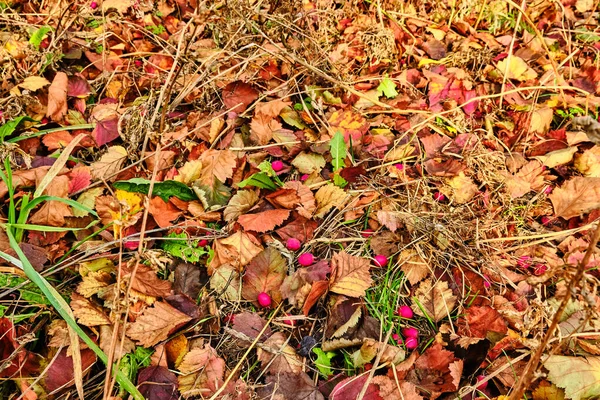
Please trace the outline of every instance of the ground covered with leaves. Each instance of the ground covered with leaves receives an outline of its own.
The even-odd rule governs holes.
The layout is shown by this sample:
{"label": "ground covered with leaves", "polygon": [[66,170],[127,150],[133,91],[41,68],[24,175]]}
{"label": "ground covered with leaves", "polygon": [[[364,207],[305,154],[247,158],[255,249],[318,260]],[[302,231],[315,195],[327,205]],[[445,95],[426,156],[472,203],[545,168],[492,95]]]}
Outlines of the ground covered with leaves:
{"label": "ground covered with leaves", "polygon": [[599,3],[590,0],[488,1],[313,0],[229,1],[170,0],[22,1],[0,1],[0,178],[0,399],[344,399],[392,400],[501,398],[600,399],[599,280],[600,154]]}

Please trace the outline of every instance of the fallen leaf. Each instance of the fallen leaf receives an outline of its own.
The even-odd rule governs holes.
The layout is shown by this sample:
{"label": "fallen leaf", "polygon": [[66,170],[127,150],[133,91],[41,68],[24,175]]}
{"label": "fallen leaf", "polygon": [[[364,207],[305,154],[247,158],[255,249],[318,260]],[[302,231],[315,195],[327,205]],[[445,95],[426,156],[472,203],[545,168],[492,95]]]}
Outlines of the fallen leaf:
{"label": "fallen leaf", "polygon": [[109,150],[98,160],[90,165],[90,172],[94,180],[101,179],[109,181],[113,180],[116,177],[112,176],[117,174],[129,156],[127,150],[121,146],[113,146],[107,149]]}
{"label": "fallen leaf", "polygon": [[370,274],[370,263],[368,259],[360,257],[352,256],[345,252],[339,252],[333,256],[331,262],[332,266],[329,290],[335,293],[344,295],[350,297],[360,297],[364,296],[367,289],[371,286],[372,280]]}
{"label": "fallen leaf", "polygon": [[51,85],[49,81],[43,77],[37,76],[30,76],[26,78],[25,78],[22,83],[21,82],[18,86],[24,89],[31,91],[36,91],[48,85]]}
{"label": "fallen leaf", "polygon": [[137,378],[138,387],[141,394],[148,400],[177,400],[179,397],[177,392],[178,384],[176,375],[163,366],[150,366],[139,371]]}
{"label": "fallen leaf", "polygon": [[0,378],[23,377],[31,376],[39,371],[40,365],[40,359],[31,352],[27,350],[20,345],[21,339],[26,339],[17,336],[17,332],[13,323],[9,318],[0,317],[0,359],[3,360],[0,372]]}
{"label": "fallen leaf", "polygon": [[226,264],[219,267],[213,274],[210,279],[210,287],[224,299],[231,301],[240,301],[240,277],[237,269],[229,264]]}
{"label": "fallen leaf", "polygon": [[296,209],[301,216],[305,218],[311,218],[316,209],[316,201],[313,193],[307,186],[302,183],[298,181],[289,181],[285,183],[284,188],[289,189],[294,189],[296,193],[299,198],[299,203]]}
{"label": "fallen leaf", "polygon": [[86,79],[80,76],[76,75],[71,75],[73,76],[69,76],[67,88],[67,96],[79,98],[84,99],[92,94],[92,89],[90,85]]}
{"label": "fallen leaf", "polygon": [[153,217],[155,221],[159,227],[164,228],[172,226],[174,221],[184,213],[176,207],[170,202],[166,202],[161,198],[159,196],[155,196],[150,200],[149,205],[149,212]]}
{"label": "fallen leaf", "polygon": [[236,165],[237,156],[231,150],[215,150],[211,149],[204,152],[199,159],[202,163],[202,170],[199,178],[202,183],[208,186],[212,186],[216,177],[220,182],[224,182],[233,176],[233,171]]}
{"label": "fallen leaf", "polygon": [[280,287],[285,277],[287,268],[287,264],[280,252],[273,247],[269,247],[254,257],[247,267],[243,278],[242,295],[244,299],[252,301],[256,303],[259,293],[264,292],[268,293],[276,304],[281,301]]}
{"label": "fallen leaf", "polygon": [[344,139],[346,143],[350,143],[350,138],[352,138],[353,145],[361,144],[363,135],[365,135],[369,128],[369,122],[359,113],[348,109],[346,110],[337,110],[332,113],[328,120],[329,123],[334,133],[338,131],[344,135]]}
{"label": "fallen leaf", "polygon": [[257,114],[262,114],[270,118],[274,118],[280,115],[281,111],[292,104],[292,103],[288,101],[284,101],[280,99],[278,99],[267,102],[258,103],[255,108]]}
{"label": "fallen leaf", "polygon": [[428,276],[431,271],[428,263],[413,249],[402,250],[399,256],[400,269],[404,272],[406,277],[411,285],[414,285]]}
{"label": "fallen leaf", "polygon": [[383,375],[377,375],[370,381],[379,387],[379,396],[384,399],[389,400],[423,400],[423,397],[417,392],[417,388],[413,383],[409,382],[403,381],[398,384],[396,380],[394,380],[387,376]]}
{"label": "fallen leaf", "polygon": [[600,177],[600,146],[595,145],[595,146],[585,151],[581,154],[575,157],[574,167],[581,173],[585,176],[590,177]]}
{"label": "fallen leaf", "polygon": [[191,263],[183,262],[179,262],[175,267],[173,288],[176,294],[185,294],[194,299],[198,298],[201,287],[201,281],[200,283],[201,274],[200,267]]}
{"label": "fallen leaf", "polygon": [[[247,312],[234,315],[233,325],[233,329],[245,335],[252,340],[256,339],[267,323],[265,320],[255,313]],[[269,326],[267,327],[261,336],[260,340],[264,341],[273,334]]]}
{"label": "fallen leaf", "polygon": [[579,149],[575,146],[553,151],[541,156],[534,157],[541,162],[548,168],[554,168],[560,165],[569,164],[572,160],[574,155]]}
{"label": "fallen leaf", "polygon": [[463,172],[459,172],[457,176],[450,178],[446,180],[446,185],[440,189],[440,192],[444,194],[453,201],[459,204],[467,204],[479,191],[478,186],[474,184],[473,180],[469,177],[465,176]]}
{"label": "fallen leaf", "polygon": [[[63,348],[57,356],[53,358],[53,360],[49,367],[45,370],[44,383],[47,392],[57,391],[61,388],[68,387],[74,385],[74,377],[73,358],[67,355],[67,349]],[[93,366],[96,361],[96,356],[92,350],[88,349],[81,349],[81,365],[83,372],[87,371]]]}
{"label": "fallen leaf", "polygon": [[182,361],[178,368],[182,374],[178,377],[179,385],[179,389],[184,397],[197,396],[208,397],[216,392],[224,383],[224,377],[226,369],[225,362],[210,345],[206,344],[203,348],[199,348],[193,349],[183,357]]}
{"label": "fallen leaf", "polygon": [[337,207],[339,209],[342,207],[346,200],[347,195],[344,190],[332,184],[327,184],[319,189],[315,195],[315,199],[317,203],[317,208],[315,212],[315,217],[320,218],[324,217],[333,207]]}
{"label": "fallen leaf", "polygon": [[239,231],[226,238],[216,240],[214,247],[215,256],[209,266],[209,276],[217,268],[221,265],[230,263],[240,269],[245,266],[258,254],[263,250],[262,246],[255,239],[245,232]]}
{"label": "fallen leaf", "polygon": [[456,296],[453,295],[452,290],[448,288],[448,282],[437,280],[434,284],[430,278],[420,284],[414,295],[412,308],[416,315],[426,316],[421,307],[426,311],[427,316],[437,322],[449,316],[453,310],[456,303]]}
{"label": "fallen leaf", "polygon": [[[122,324],[117,334],[116,347],[114,347],[114,354],[115,359],[121,359],[124,355],[134,352],[136,347],[134,342],[128,338],[123,336]],[[99,341],[100,339],[99,347],[108,355],[113,345],[113,326],[107,325],[100,325],[100,330]],[[124,341],[121,344],[121,339]]]}
{"label": "fallen leaf", "polygon": [[311,174],[314,172],[318,173],[322,170],[326,163],[325,159],[322,155],[313,153],[301,152],[303,153],[298,154],[291,163],[300,173],[305,174]]}
{"label": "fallen leaf", "polygon": [[151,347],[163,340],[167,339],[170,334],[191,320],[189,316],[179,311],[165,302],[158,301],[151,307],[146,308],[142,314],[137,317],[136,321],[128,326],[127,335],[141,345],[145,347]]}
{"label": "fallen leaf", "polygon": [[271,374],[284,373],[301,373],[303,364],[302,357],[298,356],[293,347],[289,345],[286,336],[281,332],[277,332],[272,335],[263,343],[264,347],[259,348],[257,352],[257,358],[261,363],[266,372]]}
{"label": "fallen leaf", "polygon": [[[59,201],[52,200],[44,202],[40,208],[31,216],[29,222],[33,224],[60,227],[65,226],[65,217],[72,216],[73,214],[69,205]],[[47,195],[63,198],[67,198],[68,196],[69,178],[64,175],[53,178],[52,184],[47,187],[44,193]]]}
{"label": "fallen leaf", "polygon": [[223,102],[228,109],[232,109],[231,111],[239,114],[244,112],[249,105],[257,99],[258,99],[259,93],[254,87],[241,81],[236,81],[229,84],[223,89],[222,94]]}
{"label": "fallen leaf", "polygon": [[538,133],[545,134],[550,130],[550,126],[552,122],[554,112],[553,112],[552,108],[546,107],[534,111],[531,115],[530,132],[534,132]]}
{"label": "fallen leaf", "polygon": [[246,214],[239,217],[238,222],[245,230],[259,232],[261,233],[273,230],[276,226],[281,225],[289,216],[291,212],[290,210],[278,209],[274,209],[252,214]]}
{"label": "fallen leaf", "polygon": [[69,195],[82,190],[88,187],[91,183],[91,178],[90,169],[87,167],[79,167],[74,169],[73,169],[69,175],[70,181],[69,180],[68,193]]}
{"label": "fallen leaf", "polygon": [[71,300],[70,305],[73,311],[74,316],[76,317],[79,324],[90,327],[102,325],[110,325],[111,323],[110,319],[105,314],[101,307],[94,305],[91,301],[80,295],[75,292],[71,294]]}
{"label": "fallen leaf", "polygon": [[555,188],[552,193],[548,196],[552,203],[557,217],[561,217],[567,219],[587,213],[600,207],[600,178],[584,177],[573,177],[567,181],[560,187]]}
{"label": "fallen leaf", "polygon": [[542,365],[549,371],[547,379],[559,387],[565,389],[565,397],[574,400],[600,398],[600,357],[574,357],[558,355],[550,355]]}
{"label": "fallen leaf", "polygon": [[250,132],[250,137],[252,141],[259,145],[266,145],[273,138],[274,132],[281,130],[283,127],[281,123],[277,120],[263,114],[255,114],[250,124],[251,131]]}
{"label": "fallen leaf", "polygon": [[130,265],[122,264],[121,267],[123,279],[127,278],[130,279],[133,275],[133,279],[131,283],[131,288],[137,292],[148,296],[157,297],[168,297],[171,293],[172,285],[170,281],[158,278],[157,274],[153,268],[147,265],[138,264],[134,276],[133,273],[135,263]]}
{"label": "fallen leaf", "polygon": [[60,121],[67,112],[67,94],[68,76],[63,72],[57,72],[48,90],[48,106],[46,116],[51,118],[54,121]]}
{"label": "fallen leaf", "polygon": [[257,193],[255,191],[247,190],[240,190],[234,195],[233,195],[223,213],[225,221],[229,222],[235,220],[241,215],[245,213],[258,202],[259,198]]}
{"label": "fallen leaf", "polygon": [[489,332],[493,332],[502,334],[506,334],[508,330],[507,325],[500,313],[490,306],[485,305],[483,306],[472,306],[467,308],[465,318],[466,323],[465,330],[466,330],[465,334],[470,337],[485,338]]}
{"label": "fallen leaf", "polygon": [[384,400],[379,394],[379,387],[372,382],[368,382],[369,374],[362,374],[356,376],[345,378],[335,386],[329,397],[330,400],[342,400],[357,399],[364,386],[368,383],[368,385],[363,397],[364,400]]}
{"label": "fallen leaf", "polygon": [[506,74],[506,79],[515,79],[520,81],[524,81],[531,80],[536,78],[538,74],[532,69],[531,69],[523,59],[514,55],[512,55],[498,62],[497,67],[501,74]]}
{"label": "fallen leaf", "polygon": [[312,380],[305,372],[295,373],[287,373],[284,372],[275,374],[268,374],[266,377],[266,385],[258,389],[258,393],[261,398],[278,400],[283,399],[324,400],[323,396],[315,386]]}

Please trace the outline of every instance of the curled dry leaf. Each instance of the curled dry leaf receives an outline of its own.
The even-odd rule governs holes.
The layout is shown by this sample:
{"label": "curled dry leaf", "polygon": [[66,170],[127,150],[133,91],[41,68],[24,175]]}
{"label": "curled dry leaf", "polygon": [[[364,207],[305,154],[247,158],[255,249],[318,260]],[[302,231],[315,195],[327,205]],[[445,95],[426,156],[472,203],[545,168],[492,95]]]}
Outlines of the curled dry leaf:
{"label": "curled dry leaf", "polygon": [[370,274],[370,263],[368,259],[360,257],[352,256],[345,252],[338,252],[332,258],[332,266],[331,277],[329,286],[329,290],[335,293],[351,297],[360,297],[364,296],[367,289],[371,286],[372,282]]}
{"label": "curled dry leaf", "polygon": [[172,333],[191,320],[189,316],[179,311],[165,302],[158,301],[151,307],[146,308],[142,314],[127,328],[127,335],[141,345],[145,347],[150,347],[167,338]]}
{"label": "curled dry leaf", "polygon": [[418,315],[425,316],[424,310],[429,318],[437,322],[447,317],[449,317],[455,306],[457,300],[448,286],[447,282],[439,280],[432,284],[432,279],[428,279],[421,283],[416,291],[414,296],[412,310]]}

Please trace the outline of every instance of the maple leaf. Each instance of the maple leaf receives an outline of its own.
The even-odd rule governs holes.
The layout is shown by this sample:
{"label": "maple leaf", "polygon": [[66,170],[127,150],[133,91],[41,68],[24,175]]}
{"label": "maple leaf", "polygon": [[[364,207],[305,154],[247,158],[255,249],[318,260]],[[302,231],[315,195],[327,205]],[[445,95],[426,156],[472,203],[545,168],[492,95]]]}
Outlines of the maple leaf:
{"label": "maple leaf", "polygon": [[113,146],[107,149],[109,150],[98,160],[90,165],[90,172],[93,179],[102,179],[110,181],[116,177],[110,177],[116,174],[120,169],[129,156],[127,150],[121,146]]}
{"label": "maple leaf", "polygon": [[224,383],[224,377],[226,369],[225,361],[219,357],[215,350],[207,343],[203,348],[195,348],[185,355],[178,368],[183,373],[178,377],[180,391],[184,397],[197,396],[208,397],[217,391]]}
{"label": "maple leaf", "polygon": [[421,283],[415,293],[413,300],[414,304],[412,308],[416,315],[425,316],[424,310],[427,314],[427,316],[437,322],[449,316],[453,309],[456,303],[456,296],[453,295],[452,290],[448,288],[448,283],[444,281],[438,280],[433,284],[431,279],[428,279]]}
{"label": "maple leaf", "polygon": [[337,186],[331,184],[327,184],[319,189],[315,195],[315,199],[317,203],[317,208],[315,212],[315,217],[320,218],[324,217],[331,208],[336,207],[340,209],[345,202],[347,195],[345,191]]}
{"label": "maple leaf", "polygon": [[331,262],[332,266],[329,290],[335,293],[344,295],[350,297],[360,297],[364,296],[366,291],[371,285],[372,281],[369,270],[370,266],[369,260],[365,258],[353,256],[345,252],[339,252],[333,256]]}
{"label": "maple leaf", "polygon": [[573,400],[588,399],[596,398],[600,397],[600,357],[573,357],[557,355],[550,355],[543,364],[548,371],[548,380],[557,386],[564,389],[566,397]]}
{"label": "maple leaf", "polygon": [[175,400],[179,399],[177,392],[178,385],[177,376],[165,367],[161,366],[151,366],[141,370],[137,376],[139,390],[146,400]]}
{"label": "maple leaf", "polygon": [[57,72],[48,90],[48,104],[46,116],[49,117],[54,121],[60,121],[67,112],[67,94],[68,76],[63,72]]}
{"label": "maple leaf", "polygon": [[[60,227],[64,226],[65,222],[65,217],[72,216],[73,214],[69,205],[58,201],[48,201],[43,203],[41,207],[31,216],[30,223],[40,225],[46,225]],[[57,176],[45,190],[46,195],[63,198],[67,198],[68,194],[69,178],[64,175],[60,176]]]}
{"label": "maple leaf", "polygon": [[600,178],[584,177],[573,177],[567,181],[560,187],[554,189],[552,193],[548,196],[552,203],[557,217],[561,217],[567,219],[578,216],[596,209],[600,207]]}
{"label": "maple leaf", "polygon": [[[45,371],[44,385],[47,392],[52,392],[70,386],[74,385],[74,377],[73,358],[67,355],[67,349],[63,348],[58,355],[52,358],[52,362]],[[81,366],[84,373],[90,369],[96,361],[96,356],[92,350],[88,349],[81,349]]]}
{"label": "maple leaf", "polygon": [[286,262],[279,251],[272,247],[269,247],[254,257],[247,267],[243,279],[242,295],[244,299],[256,302],[259,293],[264,292],[269,293],[275,303],[279,303],[281,299],[280,287],[284,280],[287,268]]}
{"label": "maple leaf", "polygon": [[254,87],[249,84],[240,81],[236,81],[229,84],[223,89],[222,94],[223,102],[228,109],[231,108],[231,111],[239,114],[245,111],[248,106],[257,99],[258,99],[259,93]]}
{"label": "maple leaf", "polygon": [[249,210],[253,206],[257,203],[259,198],[257,193],[255,191],[247,190],[240,190],[234,195],[233,195],[223,213],[225,221],[229,222],[234,220]]}
{"label": "maple leaf", "polygon": [[105,315],[101,307],[95,305],[84,297],[76,293],[72,293],[70,305],[77,320],[81,324],[87,326],[110,325],[111,323],[110,319]]}
{"label": "maple leaf", "polygon": [[401,268],[411,285],[413,285],[421,281],[429,274],[430,270],[429,264],[413,249],[402,250],[399,257],[399,261]]}
{"label": "maple leaf", "polygon": [[258,359],[269,374],[286,373],[302,373],[303,362],[302,357],[298,356],[294,348],[287,343],[288,341],[285,335],[281,332],[276,332],[264,342],[265,346],[258,349],[257,354]]}
{"label": "maple leaf", "polygon": [[184,213],[178,209],[170,202],[165,202],[161,197],[155,196],[150,200],[149,205],[149,211],[160,228],[165,228],[171,226],[173,221],[180,217]]}
{"label": "maple leaf", "polygon": [[51,151],[59,149],[65,148],[73,139],[72,135],[66,131],[58,131],[54,132],[50,132],[43,137],[42,141],[47,148]]}
{"label": "maple leaf", "polygon": [[154,305],[145,309],[143,313],[138,317],[135,322],[129,325],[127,329],[127,335],[141,345],[145,347],[150,347],[167,338],[173,332],[191,320],[189,316],[179,311],[165,302],[154,302]]}
{"label": "maple leaf", "polygon": [[273,230],[277,226],[282,224],[289,216],[291,212],[290,210],[278,209],[271,210],[268,210],[253,214],[246,214],[239,217],[238,222],[245,230],[259,232],[261,233]]}

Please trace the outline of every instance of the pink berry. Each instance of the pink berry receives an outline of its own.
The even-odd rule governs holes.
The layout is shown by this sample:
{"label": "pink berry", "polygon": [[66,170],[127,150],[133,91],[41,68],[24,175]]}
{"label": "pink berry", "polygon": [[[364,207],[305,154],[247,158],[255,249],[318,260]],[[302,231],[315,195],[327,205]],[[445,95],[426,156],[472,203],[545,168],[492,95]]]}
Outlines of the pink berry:
{"label": "pink berry", "polygon": [[361,235],[365,238],[371,237],[374,233],[374,230],[369,228],[362,231]]}
{"label": "pink berry", "polygon": [[405,167],[404,164],[400,163],[393,165],[400,171],[404,170]]}
{"label": "pink berry", "polygon": [[486,289],[488,289],[492,286],[491,285],[490,281],[486,278],[484,278],[484,280],[483,284]]}
{"label": "pink berry", "polygon": [[294,238],[289,238],[286,243],[286,246],[288,250],[292,251],[296,251],[300,249],[301,247],[301,243],[298,239]]}
{"label": "pink berry", "polygon": [[543,275],[547,270],[547,266],[543,264],[536,264],[534,267],[534,272],[533,270],[534,275],[539,276]]}
{"label": "pink berry", "polygon": [[393,333],[395,334],[391,334],[393,335],[391,336],[394,341],[397,341],[401,339],[400,335],[396,333]]}
{"label": "pink berry", "polygon": [[407,337],[405,340],[405,345],[407,349],[412,350],[418,347],[418,339],[415,337]]}
{"label": "pink berry", "polygon": [[409,319],[413,318],[414,314],[412,309],[409,306],[403,305],[404,306],[400,306],[396,312],[396,314],[403,318],[408,319]]}
{"label": "pink berry", "polygon": [[270,295],[265,292],[262,292],[258,294],[258,298],[257,299],[260,306],[264,308],[270,307],[271,303],[271,299]]}
{"label": "pink berry", "polygon": [[90,4],[90,6],[92,9],[96,9],[98,7],[98,3],[96,1],[92,1]]}
{"label": "pink berry", "polygon": [[298,257],[298,261],[300,265],[304,266],[308,266],[312,265],[314,261],[314,257],[312,253],[303,253]]}
{"label": "pink berry", "polygon": [[[291,326],[295,326],[295,320],[291,319],[285,319],[283,322],[287,325]],[[290,314],[286,314],[286,316],[291,316]]]}
{"label": "pink berry", "polygon": [[281,171],[284,167],[284,165],[282,161],[280,160],[275,160],[277,161],[273,161],[271,164],[272,167],[275,172]]}
{"label": "pink berry", "polygon": [[381,255],[376,255],[374,258],[374,264],[379,267],[383,267],[387,265],[388,261],[388,258],[384,255],[379,254]]}
{"label": "pink berry", "polygon": [[547,186],[544,190],[544,194],[548,195],[549,194],[552,192],[553,188],[552,186]]}
{"label": "pink berry", "polygon": [[142,61],[140,60],[135,60],[134,63],[136,67],[141,67],[142,65]]}
{"label": "pink berry", "polygon": [[547,216],[543,216],[541,219],[542,224],[545,226],[547,226],[551,224],[552,223],[552,219],[551,218]]}
{"label": "pink berry", "polygon": [[203,239],[198,242],[198,247],[203,247],[207,246],[209,242],[207,241],[209,240]]}
{"label": "pink berry", "polygon": [[[478,384],[477,387],[478,390],[483,390],[487,387],[488,383],[488,381],[485,381],[485,382]],[[476,378],[478,382],[482,381],[486,379],[486,376],[484,375],[478,375]]]}
{"label": "pink berry", "polygon": [[409,338],[414,337],[412,338],[417,338],[418,336],[418,331],[416,328],[412,327],[407,327],[402,329],[402,333],[404,337]]}
{"label": "pink berry", "polygon": [[532,265],[530,256],[521,256],[517,261],[517,265],[521,268],[526,269],[530,267]]}
{"label": "pink berry", "polygon": [[309,176],[308,174],[303,174],[300,179],[304,182],[304,181],[308,180]]}
{"label": "pink berry", "polygon": [[433,196],[434,200],[440,202],[444,201],[445,199],[445,195],[440,192],[435,192]]}

